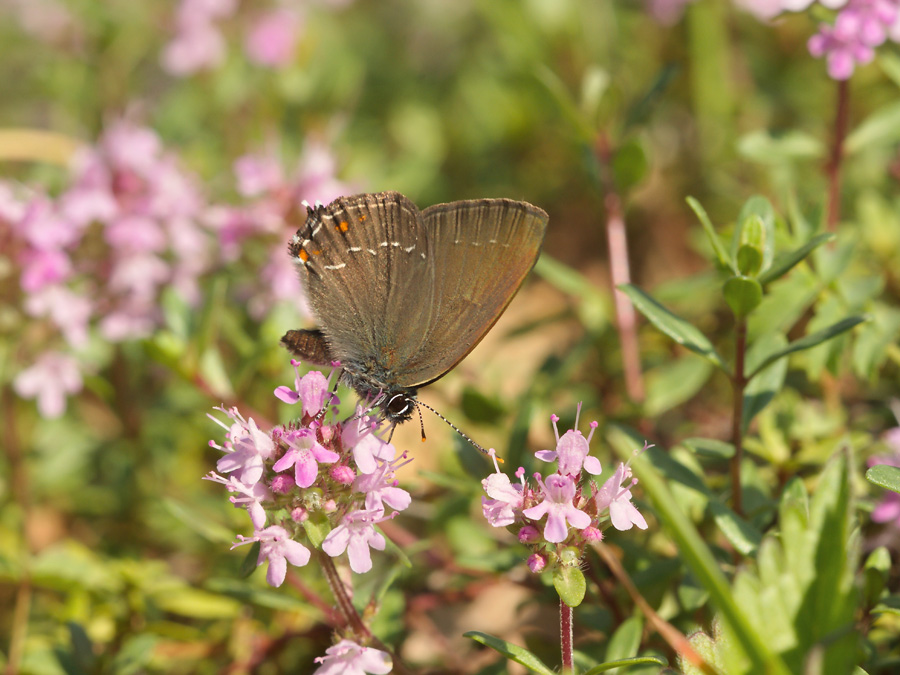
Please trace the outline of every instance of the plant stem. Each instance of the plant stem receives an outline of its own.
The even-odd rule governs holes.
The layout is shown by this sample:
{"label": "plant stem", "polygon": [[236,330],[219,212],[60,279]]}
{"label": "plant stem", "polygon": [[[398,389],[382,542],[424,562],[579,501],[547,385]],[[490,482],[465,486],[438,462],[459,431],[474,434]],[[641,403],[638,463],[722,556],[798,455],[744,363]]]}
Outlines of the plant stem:
{"label": "plant stem", "polygon": [[635,310],[629,299],[616,287],[631,282],[626,231],[621,198],[616,189],[611,167],[612,153],[608,137],[605,133],[600,133],[597,137],[594,150],[598,162],[607,220],[606,225],[617,327],[622,352],[623,368],[626,390],[630,399],[636,402],[642,402],[645,396],[637,338]]}
{"label": "plant stem", "polygon": [[826,166],[826,173],[828,181],[828,190],[826,220],[826,229],[831,232],[836,231],[840,215],[841,193],[841,171],[844,154],[844,145],[849,119],[849,80],[839,80],[837,84],[837,96],[833,140],[829,161]]}
{"label": "plant stem", "polygon": [[565,675],[570,675],[574,673],[573,650],[573,640],[572,609],[560,598],[560,636],[561,640],[562,672]]}
{"label": "plant stem", "polygon": [[709,675],[714,675],[718,672],[699,655],[682,632],[666,621],[654,610],[635,585],[609,545],[597,542],[591,545],[594,550],[609,568],[615,578],[625,590],[653,628],[669,645],[676,652],[688,663]]}
{"label": "plant stem", "polygon": [[743,456],[742,433],[744,390],[747,383],[744,373],[747,331],[746,319],[740,317],[737,321],[735,328],[735,368],[732,380],[733,396],[732,442],[736,451],[731,464],[732,502],[734,511],[739,515],[743,515],[741,476],[741,465]]}
{"label": "plant stem", "polygon": [[331,557],[317,550],[316,553],[320,567],[332,592],[339,610],[347,624],[358,638],[380,650],[387,652],[391,657],[393,664],[392,672],[398,675],[412,675],[392,650],[375,636],[365,624],[354,606],[345,586],[339,575]]}
{"label": "plant stem", "polygon": [[322,552],[317,551],[319,563],[340,612],[346,623],[360,639],[371,640],[374,636],[365,624],[354,606],[345,586],[338,573],[331,558]]}

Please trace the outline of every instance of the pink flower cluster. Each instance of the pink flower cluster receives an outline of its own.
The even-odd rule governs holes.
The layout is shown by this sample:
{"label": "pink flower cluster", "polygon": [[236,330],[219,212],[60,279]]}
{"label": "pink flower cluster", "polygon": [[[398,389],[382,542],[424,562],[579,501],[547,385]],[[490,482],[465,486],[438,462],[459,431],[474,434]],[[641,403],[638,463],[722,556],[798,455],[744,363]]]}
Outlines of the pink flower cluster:
{"label": "pink flower cluster", "polygon": [[[161,60],[163,68],[173,76],[183,77],[204,71],[216,70],[227,59],[227,41],[222,29],[224,22],[238,15],[238,0],[180,0],[175,15],[175,35],[162,51]],[[261,67],[276,68],[284,67],[292,62],[304,27],[306,11],[311,1],[285,0],[280,3],[243,3],[248,11],[249,26],[243,33],[244,52],[250,62]],[[331,0],[318,3],[340,7],[348,2]]]}
{"label": "pink flower cluster", "polygon": [[[41,415],[52,418],[64,412],[66,396],[81,390],[81,365],[73,354],[86,347],[93,326],[106,341],[116,342],[148,336],[160,323],[160,295],[165,288],[175,289],[189,304],[199,301],[198,279],[211,264],[213,237],[202,221],[206,204],[195,177],[182,169],[173,155],[164,151],[154,131],[119,120],[106,130],[96,147],[79,151],[73,163],[70,185],[55,199],[41,192],[26,194],[15,185],[0,182],[0,238],[3,254],[19,271],[20,305],[29,318],[22,341],[25,360],[33,363],[14,380],[15,390],[23,397],[36,398]],[[66,345],[48,345],[46,326]]]}
{"label": "pink flower cluster", "polygon": [[[239,259],[249,238],[268,240],[268,253],[265,264],[254,274],[252,284],[238,290],[252,317],[259,318],[266,316],[275,304],[283,302],[294,306],[302,316],[307,314],[304,293],[298,279],[296,269],[285,251],[285,242],[307,215],[303,201],[328,203],[340,196],[355,191],[354,187],[336,179],[336,160],[328,147],[318,139],[310,138],[305,141],[303,152],[292,175],[287,177],[279,159],[272,153],[244,155],[234,163],[238,192],[245,200],[241,207],[222,206],[211,209],[209,220],[218,233],[224,261],[232,263]],[[285,224],[293,230],[285,232]]]}
{"label": "pink flower cluster", "polygon": [[874,57],[874,49],[882,44],[889,38],[900,42],[900,0],[846,0],[840,3],[834,2],[829,4],[842,6],[836,17],[833,25],[820,24],[819,32],[811,37],[808,44],[809,51],[813,56],[826,59],[828,73],[834,80],[846,80],[852,75],[857,65],[869,63]]}
{"label": "pink flower cluster", "polygon": [[[602,472],[599,460],[589,454],[589,444],[598,422],[591,422],[591,431],[586,439],[577,428],[581,407],[579,403],[575,426],[560,437],[556,424],[559,418],[555,415],[551,416],[557,441],[556,448],[535,453],[538,460],[557,463],[557,471],[546,478],[535,472],[536,488],[527,484],[524,478],[524,468],[520,467],[516,473],[519,483],[513,484],[507,475],[500,472],[495,460],[496,471],[481,482],[488,497],[481,497],[484,516],[493,527],[514,527],[520,541],[536,551],[529,559],[529,565],[534,572],[542,571],[549,561],[547,550],[556,551],[558,545],[574,546],[583,549],[585,543],[602,539],[601,526],[608,520],[616,529],[624,531],[636,526],[641,529],[647,529],[647,522],[632,503],[631,487],[636,483],[627,464],[622,463],[611,477],[599,488],[592,480],[586,480],[584,474],[598,475]],[[546,520],[541,533],[537,525],[545,516]]]}
{"label": "pink flower cluster", "polygon": [[274,393],[282,402],[301,405],[301,422],[262,432],[252,418],[247,420],[235,409],[216,408],[230,418],[228,424],[209,416],[226,430],[226,441],[222,445],[211,440],[210,445],[224,452],[217,464],[218,473],[212,472],[205,478],[224,485],[232,495],[229,499],[235,506],[247,510],[255,531],[253,537],[238,536],[238,545],[260,542],[258,565],[268,561],[267,582],[278,588],[285,580],[287,565],[304,566],[310,561],[310,549],[299,541],[305,537],[304,523],[313,518],[317,528],[326,520],[331,530],[321,543],[321,550],[333,558],[348,553],[350,569],[359,574],[372,569],[371,550],[385,550],[385,538],[374,526],[410,506],[410,494],[396,485],[395,470],[408,462],[405,454],[397,458],[394,447],[376,436],[377,423],[360,409],[354,417],[344,422],[334,421],[329,381],[319,370],[300,376],[298,369],[293,388],[279,387]]}

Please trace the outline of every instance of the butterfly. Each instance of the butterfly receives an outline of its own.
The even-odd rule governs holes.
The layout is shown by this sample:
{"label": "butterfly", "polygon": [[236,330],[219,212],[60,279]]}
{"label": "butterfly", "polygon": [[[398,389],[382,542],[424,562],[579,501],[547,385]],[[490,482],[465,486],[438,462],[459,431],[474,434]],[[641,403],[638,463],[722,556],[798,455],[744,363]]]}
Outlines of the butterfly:
{"label": "butterfly", "polygon": [[343,196],[326,205],[307,206],[307,220],[289,242],[289,253],[297,267],[319,328],[287,331],[281,342],[295,356],[314,365],[327,365],[340,361],[342,380],[379,411],[381,418],[393,425],[408,420],[417,404],[417,390],[445,376],[479,343],[506,308],[537,260],[548,222],[548,214],[529,203],[507,199],[480,199],[439,204],[420,211],[412,201],[396,191]]}

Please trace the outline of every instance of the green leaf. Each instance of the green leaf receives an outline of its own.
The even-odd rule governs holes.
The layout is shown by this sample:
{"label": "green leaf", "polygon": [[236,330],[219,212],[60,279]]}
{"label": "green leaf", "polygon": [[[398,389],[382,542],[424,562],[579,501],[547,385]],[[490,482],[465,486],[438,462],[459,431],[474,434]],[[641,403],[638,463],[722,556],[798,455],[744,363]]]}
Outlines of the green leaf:
{"label": "green leaf", "polygon": [[628,192],[643,180],[647,173],[648,163],[643,147],[637,139],[632,139],[618,148],[612,160],[612,171],[618,191],[623,194]]}
{"label": "green leaf", "polygon": [[617,287],[629,297],[637,309],[661,331],[676,342],[701,355],[723,370],[728,371],[728,367],[724,360],[715,349],[709,339],[694,326],[665,308],[649,295],[633,284],[624,284]]}
{"label": "green leaf", "polygon": [[555,569],[553,573],[553,584],[561,600],[566,603],[569,607],[576,607],[580,605],[584,598],[586,590],[586,583],[584,575],[579,567],[572,566],[560,566]]}
{"label": "green leaf", "polygon": [[609,661],[616,661],[626,658],[630,658],[637,654],[641,641],[643,629],[643,622],[640,616],[632,616],[622,622],[609,639],[605,658]]}
{"label": "green leaf", "polygon": [[692,197],[689,197],[685,200],[695,213],[700,221],[703,228],[721,266],[730,270],[737,275],[738,272],[737,267],[719,237],[708,215],[700,203]]}
{"label": "green leaf", "polygon": [[540,66],[535,74],[539,82],[541,82],[554,99],[569,122],[573,131],[577,134],[579,140],[587,144],[591,143],[595,134],[594,130],[585,118],[582,112],[574,101],[565,84],[553,70],[545,66]]}
{"label": "green leaf", "polygon": [[846,153],[851,155],[870,147],[884,147],[892,144],[900,139],[900,103],[895,102],[882,107],[870,115],[851,132],[847,135],[844,146]]}
{"label": "green leaf", "polygon": [[607,662],[596,665],[584,673],[584,675],[594,675],[614,669],[621,668],[627,668],[631,666],[644,665],[658,666],[663,669],[668,663],[656,657],[651,657],[636,657]]}
{"label": "green leaf", "polygon": [[724,286],[723,291],[726,302],[737,319],[744,319],[762,302],[762,287],[756,280],[746,276],[735,276],[727,280]]}
{"label": "green leaf", "polygon": [[763,261],[761,249],[750,245],[742,244],[739,248],[736,256],[737,266],[741,275],[751,277],[755,277],[760,271]]}
{"label": "green leaf", "polygon": [[875,549],[868,557],[863,567],[864,579],[865,606],[872,607],[881,596],[887,584],[892,566],[890,552],[886,547],[882,546]]}
{"label": "green leaf", "polygon": [[878,53],[877,63],[885,74],[892,80],[894,84],[900,87],[900,57],[888,51]]}
{"label": "green leaf", "polygon": [[576,299],[579,318],[587,329],[593,332],[598,332],[610,323],[612,312],[611,305],[608,295],[602,292],[582,274],[570,267],[543,253],[535,266],[535,272],[554,287]]}
{"label": "green leaf", "polygon": [[[695,527],[679,508],[666,484],[645,454],[635,457],[632,461],[634,472],[654,507],[654,511],[677,548],[679,555],[698,582],[710,593],[711,599],[732,631],[735,640],[749,660],[755,672],[763,672],[780,675],[789,672],[780,658],[772,653],[737,603],[714,555]],[[641,441],[635,433],[626,434],[623,428],[614,427],[609,437],[612,447],[623,460],[632,459],[632,448]]]}
{"label": "green leaf", "polygon": [[735,549],[744,556],[750,556],[755,553],[762,539],[762,535],[756,528],[718,500],[709,500],[709,508],[718,527]]}
{"label": "green leaf", "polygon": [[801,262],[814,250],[823,244],[835,239],[834,233],[820,233],[796,249],[776,256],[772,264],[766,271],[759,275],[758,280],[764,286],[783,276],[794,267]]}
{"label": "green leaf", "polygon": [[880,464],[872,467],[866,472],[866,479],[870,482],[881,487],[892,491],[896,493],[900,493],[900,467],[896,467],[884,464]]}
{"label": "green leaf", "polygon": [[792,353],[811,348],[835,337],[849,330],[868,319],[864,316],[855,316],[847,318],[819,331],[791,343],[786,347],[770,355],[749,375],[747,379],[752,379],[768,365]]}
{"label": "green leaf", "polygon": [[824,145],[819,139],[810,134],[797,131],[791,131],[777,136],[767,131],[759,130],[747,134],[739,138],[737,144],[737,151],[744,157],[752,161],[762,164],[783,164],[791,161],[815,159],[824,155]]}
{"label": "green leaf", "polygon": [[734,444],[714,439],[700,438],[693,437],[684,439],[680,443],[700,456],[715,459],[727,460],[734,456],[735,452]]}
{"label": "green leaf", "polygon": [[316,548],[320,548],[324,540],[331,531],[327,518],[322,514],[314,514],[301,524],[310,541]]}
{"label": "green leaf", "polygon": [[[761,269],[764,271],[770,267],[774,256],[775,224],[775,214],[772,206],[768,199],[759,195],[754,195],[745,202],[738,217],[732,240],[732,256],[736,259],[740,246],[746,244],[759,246],[762,258]],[[748,228],[752,231],[747,232]]]}
{"label": "green leaf", "polygon": [[647,395],[644,404],[645,414],[649,417],[655,417],[677,406],[694,397],[707,381],[714,371],[713,366],[707,361],[688,357],[664,362],[646,373],[646,383]]}
{"label": "green leaf", "polygon": [[237,617],[243,607],[242,603],[231,598],[190,587],[173,588],[168,586],[153,594],[154,602],[161,610],[185,617],[197,619],[220,619]]}
{"label": "green leaf", "polygon": [[256,541],[249,548],[245,556],[240,565],[238,574],[242,578],[248,578],[257,569],[259,553],[261,547],[260,542]]}
{"label": "green leaf", "polygon": [[557,675],[552,669],[547,666],[535,655],[526,649],[491,635],[476,631],[468,631],[462,635],[483,645],[491,648],[507,658],[527,668],[531,671],[540,675]]}

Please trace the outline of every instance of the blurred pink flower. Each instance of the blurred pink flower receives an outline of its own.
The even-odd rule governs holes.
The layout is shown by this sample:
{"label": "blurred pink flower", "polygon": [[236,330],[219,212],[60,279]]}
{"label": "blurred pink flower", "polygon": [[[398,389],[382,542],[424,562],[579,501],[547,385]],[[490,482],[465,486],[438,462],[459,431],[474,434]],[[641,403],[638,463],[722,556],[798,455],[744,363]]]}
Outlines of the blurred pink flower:
{"label": "blurred pink flower", "polygon": [[646,7],[651,17],[660,23],[666,25],[671,25],[676,23],[681,17],[686,6],[695,0],[646,0]]}
{"label": "blurred pink flower", "polygon": [[20,278],[20,284],[25,293],[34,293],[49,285],[55,284],[68,278],[72,272],[71,262],[67,254],[60,250],[52,249],[33,249],[23,251],[19,260],[22,270]]}
{"label": "blurred pink flower", "polygon": [[220,32],[212,23],[204,21],[193,21],[180,28],[174,39],[165,46],[161,58],[161,64],[164,70],[173,76],[182,77],[204,70],[212,70],[224,63],[226,56],[226,46],[224,38]]}
{"label": "blurred pink flower", "polygon": [[88,342],[88,328],[92,310],[92,303],[87,297],[78,294],[66,287],[57,285],[47,287],[38,292],[30,294],[25,300],[25,309],[28,314],[34,317],[45,317],[51,320],[59,329],[68,343],[74,347],[80,347]]}
{"label": "blurred pink flower", "polygon": [[245,39],[245,49],[248,59],[257,65],[271,67],[281,67],[290,63],[294,56],[299,35],[302,25],[301,19],[297,12],[282,8],[268,12],[257,19],[251,28]]}
{"label": "blurred pink flower", "polygon": [[808,40],[808,49],[813,56],[826,59],[829,76],[836,80],[845,80],[851,77],[857,65],[862,65],[874,60],[874,48],[880,45],[887,39],[889,34],[893,36],[900,18],[900,2],[896,0],[848,0],[838,14],[833,25],[821,24],[818,32]]}
{"label": "blurred pink flower", "polygon": [[48,351],[40,355],[34,365],[19,373],[14,380],[13,387],[17,394],[24,398],[36,398],[39,412],[45,418],[59,417],[65,411],[67,395],[76,393],[82,389],[83,381],[78,362],[74,357],[55,351]]}
{"label": "blurred pink flower", "polygon": [[245,155],[237,159],[234,163],[233,168],[237,181],[238,193],[245,197],[255,197],[278,189],[284,184],[284,176],[280,162],[274,155],[263,155]]}

